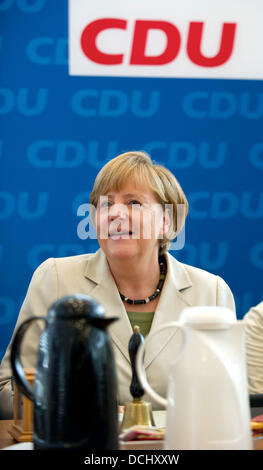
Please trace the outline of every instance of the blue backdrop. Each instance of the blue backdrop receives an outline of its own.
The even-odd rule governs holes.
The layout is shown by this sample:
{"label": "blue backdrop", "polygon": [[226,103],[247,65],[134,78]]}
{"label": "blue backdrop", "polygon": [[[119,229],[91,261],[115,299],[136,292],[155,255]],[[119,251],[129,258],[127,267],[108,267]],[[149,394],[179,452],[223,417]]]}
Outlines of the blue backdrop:
{"label": "blue backdrop", "polygon": [[143,149],[149,152],[154,160],[165,165],[174,172],[189,199],[190,212],[186,225],[186,243],[184,249],[171,252],[179,260],[206,269],[223,277],[230,286],[235,296],[238,315],[240,319],[248,309],[263,299],[262,275],[263,271],[263,193],[262,186],[263,164],[263,90],[261,81],[189,79],[160,79],[74,77],[68,75],[68,16],[66,0],[0,0],[1,35],[0,39],[1,69],[0,102],[1,135],[0,146],[0,222],[1,226],[0,257],[1,280],[0,287],[0,358],[7,346],[33,271],[45,258],[64,256],[93,251],[98,247],[96,240],[80,240],[77,235],[77,207],[87,201],[96,173],[106,161],[121,152],[133,149]]}

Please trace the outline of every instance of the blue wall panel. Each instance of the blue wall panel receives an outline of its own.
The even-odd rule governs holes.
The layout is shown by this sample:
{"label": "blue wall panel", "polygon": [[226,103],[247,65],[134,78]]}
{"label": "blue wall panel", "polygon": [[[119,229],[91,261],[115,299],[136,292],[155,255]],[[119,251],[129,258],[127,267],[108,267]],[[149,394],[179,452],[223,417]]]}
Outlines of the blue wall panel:
{"label": "blue wall panel", "polygon": [[8,344],[21,304],[34,269],[45,259],[51,256],[64,256],[93,251],[98,247],[96,240],[80,240],[77,235],[77,207],[87,201],[96,173],[107,160],[121,152],[133,149],[143,149],[149,152],[154,160],[164,164],[175,174],[189,198],[190,212],[186,225],[186,243],[184,249],[171,252],[177,259],[221,275],[231,287],[235,296],[239,319],[252,306],[263,299],[262,275],[263,271],[263,191],[262,186],[263,164],[263,90],[261,81],[230,80],[75,77],[68,75],[68,21],[67,2],[62,0],[0,0],[0,62],[1,66],[0,101],[0,358]]}

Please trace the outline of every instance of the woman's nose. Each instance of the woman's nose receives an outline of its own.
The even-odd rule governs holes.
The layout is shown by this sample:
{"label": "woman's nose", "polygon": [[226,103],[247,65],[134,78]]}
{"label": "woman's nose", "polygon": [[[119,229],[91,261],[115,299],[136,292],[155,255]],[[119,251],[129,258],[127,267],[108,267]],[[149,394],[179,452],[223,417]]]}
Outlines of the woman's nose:
{"label": "woman's nose", "polygon": [[109,216],[110,220],[116,219],[117,218],[122,220],[129,217],[129,212],[128,208],[125,204],[117,203],[111,206],[109,210]]}

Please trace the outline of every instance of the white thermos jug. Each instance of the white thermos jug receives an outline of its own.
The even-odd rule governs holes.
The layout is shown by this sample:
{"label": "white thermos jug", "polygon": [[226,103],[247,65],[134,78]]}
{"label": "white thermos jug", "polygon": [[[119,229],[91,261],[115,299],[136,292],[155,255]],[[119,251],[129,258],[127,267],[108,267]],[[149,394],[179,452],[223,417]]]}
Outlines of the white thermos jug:
{"label": "white thermos jug", "polygon": [[[183,311],[180,321],[167,323],[148,335],[138,350],[136,365],[139,378],[146,392],[155,400],[167,408],[165,449],[191,450],[215,450],[252,449],[252,435],[250,425],[250,415],[246,365],[244,321],[238,321],[232,311],[226,308],[205,306],[188,308]],[[151,387],[147,381],[143,363],[144,351],[153,336],[168,328],[178,328],[182,330],[183,336],[182,346],[169,373],[168,384],[167,400],[159,396]]]}

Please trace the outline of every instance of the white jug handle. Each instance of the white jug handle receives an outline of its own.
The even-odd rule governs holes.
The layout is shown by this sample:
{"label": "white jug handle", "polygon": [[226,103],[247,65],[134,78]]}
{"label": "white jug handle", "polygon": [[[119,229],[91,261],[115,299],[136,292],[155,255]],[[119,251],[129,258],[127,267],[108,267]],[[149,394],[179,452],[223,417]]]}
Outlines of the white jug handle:
{"label": "white jug handle", "polygon": [[160,327],[146,337],[145,341],[141,344],[138,350],[136,357],[136,368],[139,380],[141,384],[144,389],[149,395],[152,398],[158,403],[167,408],[167,400],[159,395],[159,394],[152,389],[147,380],[145,370],[143,366],[143,361],[145,349],[146,346],[153,337],[158,333],[168,328],[173,328],[175,327],[182,330],[183,336],[183,341],[180,352],[182,351],[185,341],[185,332],[184,327],[181,323],[175,322],[169,322]]}

